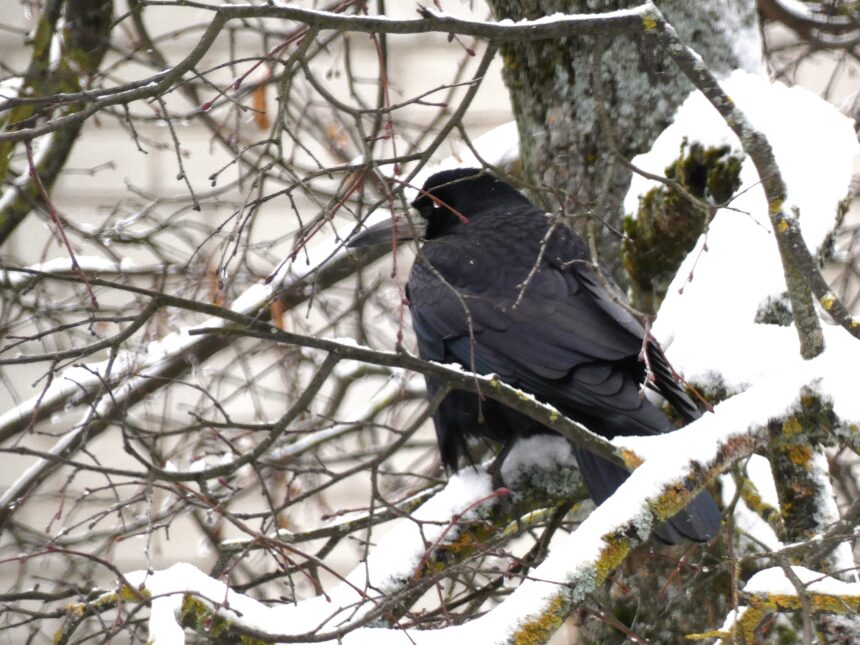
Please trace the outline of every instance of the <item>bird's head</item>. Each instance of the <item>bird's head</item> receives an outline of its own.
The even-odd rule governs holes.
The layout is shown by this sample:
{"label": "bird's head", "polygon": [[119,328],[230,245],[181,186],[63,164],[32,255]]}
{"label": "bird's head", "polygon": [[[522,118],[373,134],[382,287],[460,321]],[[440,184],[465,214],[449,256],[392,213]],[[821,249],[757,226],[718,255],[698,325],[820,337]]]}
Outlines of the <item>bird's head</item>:
{"label": "bird's head", "polygon": [[[483,170],[475,168],[457,168],[436,173],[428,178],[418,195],[410,204],[429,222],[435,219],[451,216],[462,221],[457,215],[462,207],[471,207],[475,205],[470,197],[476,193],[486,193],[497,180]],[[464,213],[461,217],[467,217]]]}
{"label": "bird's head", "polygon": [[400,240],[413,239],[417,236],[429,240],[442,235],[461,225],[467,225],[470,219],[492,212],[494,206],[514,204],[520,202],[530,204],[527,198],[511,186],[485,170],[476,168],[457,168],[436,173],[427,179],[418,196],[411,204],[422,216],[421,221],[407,222],[405,218],[400,217],[370,227],[353,238],[348,246],[358,247],[390,241],[393,234]]}
{"label": "bird's head", "polygon": [[509,184],[499,179],[486,170],[474,168],[459,168],[436,173],[428,179],[412,205],[426,221],[427,227],[425,238],[431,239],[447,232],[462,224],[468,224],[469,220],[492,213],[497,206],[510,206],[520,203],[530,204],[527,198]]}

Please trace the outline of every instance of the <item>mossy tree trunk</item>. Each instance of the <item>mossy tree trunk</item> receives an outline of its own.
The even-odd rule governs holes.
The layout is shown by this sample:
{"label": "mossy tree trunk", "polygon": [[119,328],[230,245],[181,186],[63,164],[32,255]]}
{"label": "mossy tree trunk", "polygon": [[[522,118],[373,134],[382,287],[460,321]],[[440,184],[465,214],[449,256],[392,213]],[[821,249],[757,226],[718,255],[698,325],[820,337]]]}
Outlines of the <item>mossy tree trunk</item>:
{"label": "mossy tree trunk", "polygon": [[[828,401],[812,390],[805,390],[801,395],[798,408],[783,419],[773,420],[769,425],[770,440],[768,453],[780,503],[780,514],[785,527],[784,541],[789,544],[805,542],[828,528],[829,524],[837,520],[829,510],[833,503],[833,491],[827,478],[827,463],[823,447],[834,445],[836,435],[834,431],[838,421]],[[850,581],[854,573],[839,570],[839,557],[823,544],[824,556],[810,561],[801,560],[797,562],[837,577],[848,575]],[[839,543],[835,541],[830,544],[831,549]]]}
{"label": "mossy tree trunk", "polygon": [[[611,231],[621,231],[622,201],[629,185],[630,173],[609,151],[597,123],[592,83],[594,42],[593,38],[503,44],[504,78],[508,87],[521,137],[521,157],[525,178],[539,187],[552,188],[542,193],[545,207],[550,211],[562,206],[566,215],[578,218],[592,212],[601,222],[601,257],[622,284],[626,283],[619,259],[620,237]],[[675,110],[692,88],[670,60],[641,37],[619,37],[607,44],[602,67],[607,106],[614,128],[613,136],[623,154],[629,158],[648,149],[658,134],[668,125]],[[711,0],[704,2],[673,0],[657,3],[685,41],[699,53],[712,71],[722,76],[737,68],[763,69],[756,8],[754,0]],[[593,13],[628,8],[642,3],[631,0],[488,0],[497,19],[532,19],[557,13]]]}

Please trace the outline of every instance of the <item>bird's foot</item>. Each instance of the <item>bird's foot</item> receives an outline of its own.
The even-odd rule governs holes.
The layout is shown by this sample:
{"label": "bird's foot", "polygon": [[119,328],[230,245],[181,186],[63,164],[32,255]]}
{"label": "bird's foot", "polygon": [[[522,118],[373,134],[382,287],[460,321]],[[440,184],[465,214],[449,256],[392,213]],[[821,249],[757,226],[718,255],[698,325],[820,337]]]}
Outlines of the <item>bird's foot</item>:
{"label": "bird's foot", "polygon": [[487,469],[487,473],[491,476],[491,483],[494,491],[506,488],[501,472],[504,460],[505,454],[500,453],[493,461]]}

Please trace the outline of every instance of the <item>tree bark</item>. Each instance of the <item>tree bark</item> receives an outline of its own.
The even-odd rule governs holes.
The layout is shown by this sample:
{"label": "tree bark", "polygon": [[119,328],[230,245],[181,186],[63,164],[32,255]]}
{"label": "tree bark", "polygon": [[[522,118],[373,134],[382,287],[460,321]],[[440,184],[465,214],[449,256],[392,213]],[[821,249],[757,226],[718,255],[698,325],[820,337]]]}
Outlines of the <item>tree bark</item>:
{"label": "tree bark", "polygon": [[[520,134],[523,176],[540,188],[550,188],[534,195],[548,211],[561,207],[566,216],[574,218],[581,229],[583,215],[593,215],[608,226],[602,227],[600,253],[616,279],[625,284],[619,258],[619,235],[623,200],[630,182],[630,171],[622,166],[603,142],[605,135],[598,129],[591,78],[595,38],[586,37],[501,45],[505,76]],[[615,127],[612,135],[622,153],[629,158],[650,148],[657,135],[668,125],[675,111],[693,87],[669,59],[640,37],[617,37],[606,46],[602,70],[607,106]],[[720,76],[738,68],[762,72],[761,42],[754,0],[717,0],[709,2],[668,1],[657,3],[683,39],[702,56],[706,65]],[[488,0],[497,19],[533,19],[558,13],[593,13],[628,8],[640,4],[632,0]]]}

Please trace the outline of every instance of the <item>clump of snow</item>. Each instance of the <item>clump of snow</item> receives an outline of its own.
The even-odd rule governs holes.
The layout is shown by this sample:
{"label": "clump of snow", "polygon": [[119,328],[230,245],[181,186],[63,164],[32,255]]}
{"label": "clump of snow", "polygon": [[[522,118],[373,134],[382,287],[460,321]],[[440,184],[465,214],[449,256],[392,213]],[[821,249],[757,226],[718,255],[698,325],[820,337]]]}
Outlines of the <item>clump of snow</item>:
{"label": "clump of snow", "polygon": [[[813,593],[837,596],[860,596],[860,583],[847,583],[801,566],[791,566],[791,570],[800,581],[806,591]],[[744,587],[744,591],[750,593],[767,593],[783,595],[796,595],[798,590],[780,567],[773,567],[759,572],[753,575]]]}
{"label": "clump of snow", "polygon": [[562,436],[545,434],[519,439],[509,453],[502,464],[501,475],[505,484],[511,488],[514,494],[522,486],[521,482],[531,480],[540,488],[557,495],[574,494],[582,482],[570,442]]}
{"label": "clump of snow", "polygon": [[146,589],[152,597],[149,622],[149,641],[155,645],[177,645],[185,642],[183,630],[176,620],[177,612],[181,609],[183,594],[190,593],[197,599],[205,599],[219,607],[218,613],[231,621],[241,618],[241,622],[244,626],[279,634],[283,627],[276,624],[277,612],[255,600],[231,590],[222,582],[208,576],[192,565],[184,563],[178,563],[165,570],[155,572],[145,571],[132,572],[125,577],[128,583],[137,588]]}
{"label": "clump of snow", "polygon": [[778,495],[774,481],[770,463],[767,459],[760,455],[752,455],[746,464],[747,477],[755,483],[758,493],[763,502],[774,508],[779,508],[779,500]]}
{"label": "clump of snow", "polygon": [[[29,173],[21,173],[4,192],[0,196],[0,212],[6,212],[13,202],[30,179]],[[55,133],[50,132],[37,140],[37,147],[34,154],[34,164],[38,169],[44,161],[45,155],[53,149],[52,143]]]}
{"label": "clump of snow", "polygon": [[[829,476],[829,467],[827,458],[822,448],[819,447],[814,451],[810,466],[810,476],[816,483],[818,490],[818,498],[815,505],[815,520],[818,526],[826,527],[838,522],[841,518],[836,502],[835,496]],[[852,545],[847,541],[842,541],[829,556],[830,570],[851,576],[854,581],[858,581],[857,567],[854,559]]]}
{"label": "clump of snow", "polygon": [[[491,480],[485,471],[468,466],[452,476],[442,494],[434,496],[413,513],[410,520],[401,522],[385,535],[367,559],[367,569],[370,573],[370,578],[367,582],[372,588],[384,591],[412,574],[415,566],[424,555],[426,550],[425,541],[432,543],[444,536],[452,540],[456,535],[456,531],[452,532],[449,526],[451,519],[479,500],[490,497],[492,492]],[[348,578],[358,586],[365,583],[365,571],[363,566]],[[356,574],[361,580],[353,579]],[[465,515],[475,514],[474,510]]]}
{"label": "clump of snow", "polygon": [[23,76],[13,76],[0,81],[0,99],[7,99],[16,97],[23,84]]}
{"label": "clump of snow", "polygon": [[741,605],[730,611],[723,624],[718,631],[723,633],[730,634],[734,633],[736,626],[744,617],[746,613],[750,608],[745,605]]}
{"label": "clump of snow", "polygon": [[517,473],[522,470],[538,468],[545,470],[551,470],[563,466],[575,465],[576,461],[573,455],[569,441],[558,435],[535,435],[535,436],[519,439],[511,450],[504,461],[501,473],[506,482],[515,480]]}
{"label": "clump of snow", "polygon": [[[764,193],[751,160],[745,159],[741,172],[742,186],[728,208],[720,209],[680,268],[663,303],[653,329],[676,368],[692,381],[707,382],[711,373],[718,373],[731,390],[739,390],[785,369],[799,350],[795,329],[754,323],[760,303],[785,291],[785,281]],[[809,248],[815,251],[833,228],[838,202],[846,196],[851,179],[854,158],[860,151],[850,120],[806,89],[786,86],[737,70],[721,86],[752,123],[770,142],[788,190],[784,213],[799,212],[799,222]],[[683,139],[709,147],[727,144],[740,153],[740,142],[701,93],[696,91],[682,104],[672,125],[657,139],[651,151],[632,160],[637,167],[659,174],[678,157]],[[656,184],[636,175],[624,203],[627,212],[636,212],[639,198]]]}

